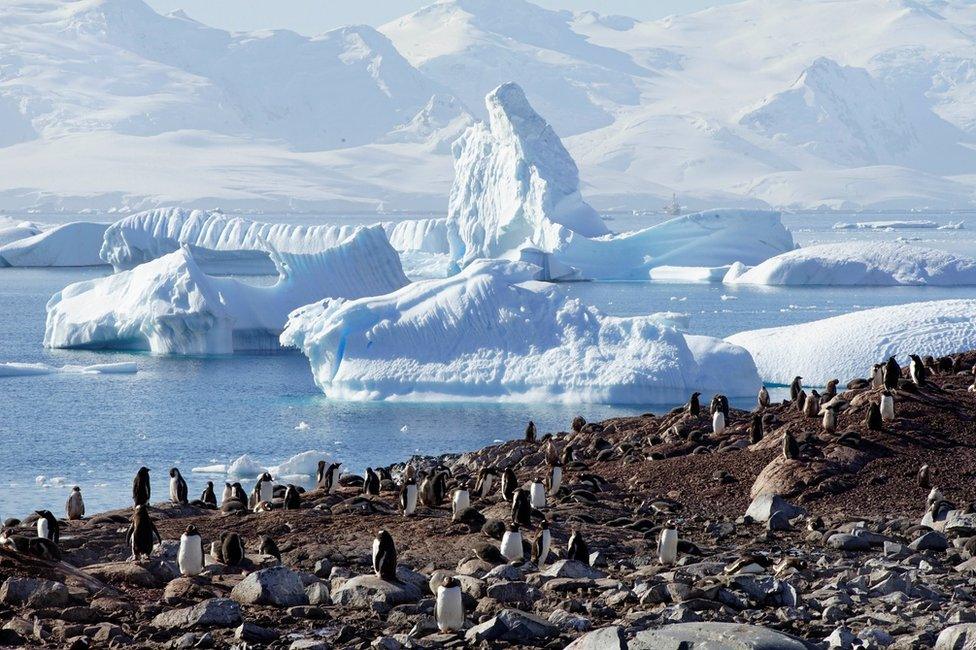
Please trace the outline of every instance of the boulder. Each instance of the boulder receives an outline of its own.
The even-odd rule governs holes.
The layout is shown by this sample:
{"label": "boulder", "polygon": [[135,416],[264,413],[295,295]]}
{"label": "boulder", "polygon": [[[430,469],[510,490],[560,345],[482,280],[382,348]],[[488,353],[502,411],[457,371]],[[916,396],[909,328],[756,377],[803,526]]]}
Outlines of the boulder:
{"label": "boulder", "polygon": [[423,595],[418,586],[405,582],[388,582],[374,575],[368,574],[351,578],[332,594],[332,603],[359,608],[369,608],[376,602],[390,607],[402,604],[418,602]]}
{"label": "boulder", "polygon": [[69,603],[70,595],[67,586],[62,583],[45,579],[9,577],[0,587],[0,603],[13,606],[28,605],[34,608],[63,607]]}
{"label": "boulder", "polygon": [[935,650],[976,650],[976,623],[962,623],[943,629],[940,633],[935,644]]}
{"label": "boulder", "polygon": [[199,603],[191,607],[165,611],[157,615],[152,622],[154,627],[166,629],[184,629],[196,627],[232,627],[241,623],[241,609],[237,602],[227,598],[213,598]]}
{"label": "boulder", "polygon": [[619,626],[611,626],[588,633],[577,639],[567,646],[565,650],[627,650],[627,644],[623,633],[623,629]]}
{"label": "boulder", "polygon": [[665,648],[691,647],[698,648],[721,648],[729,650],[811,650],[813,646],[798,638],[760,626],[734,623],[702,622],[689,622],[666,625],[658,629],[648,630],[638,633],[628,646],[629,650],[659,650]]}
{"label": "boulder", "polygon": [[847,551],[866,551],[871,548],[870,541],[866,538],[845,533],[836,533],[827,538],[827,544],[830,548]]}
{"label": "boulder", "polygon": [[148,563],[124,562],[114,562],[87,566],[85,569],[90,575],[110,584],[122,584],[146,588],[161,588],[171,579],[176,577],[163,578],[148,569]]}
{"label": "boulder", "polygon": [[304,585],[299,575],[286,567],[277,566],[255,572],[249,575],[236,585],[231,592],[231,598],[242,604],[254,604],[284,607],[308,604],[308,598],[306,594]]}
{"label": "boulder", "polygon": [[558,628],[547,621],[531,614],[513,609],[504,609],[494,617],[485,622],[470,628],[465,635],[465,639],[470,643],[479,643],[483,641],[505,641],[522,644],[530,644],[536,641],[556,636],[559,632]]}
{"label": "boulder", "polygon": [[559,560],[551,565],[541,572],[541,575],[552,578],[579,578],[598,579],[605,578],[608,574],[598,569],[596,569],[576,560]]}
{"label": "boulder", "polygon": [[941,533],[935,531],[931,531],[925,533],[913,541],[909,546],[912,550],[919,551],[945,551],[949,545],[947,538]]}
{"label": "boulder", "polygon": [[806,513],[804,509],[793,505],[777,494],[761,494],[753,499],[746,512],[746,516],[750,517],[757,522],[767,522],[774,513],[779,512],[783,512],[788,520]]}

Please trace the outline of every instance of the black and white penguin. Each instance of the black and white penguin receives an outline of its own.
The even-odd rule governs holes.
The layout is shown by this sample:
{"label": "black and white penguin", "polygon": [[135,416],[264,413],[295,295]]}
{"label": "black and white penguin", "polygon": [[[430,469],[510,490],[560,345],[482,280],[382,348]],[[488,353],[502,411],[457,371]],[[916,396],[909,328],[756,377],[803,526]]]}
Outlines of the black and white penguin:
{"label": "black and white penguin", "polygon": [[151,496],[151,490],[149,474],[149,469],[145,467],[141,467],[134,478],[132,490],[132,496],[135,506],[148,504]]}
{"label": "black and white penguin", "polygon": [[830,400],[834,398],[837,394],[837,387],[839,383],[839,379],[831,379],[827,384],[825,392],[821,398],[821,402]]}
{"label": "black and white penguin", "polygon": [[880,407],[882,419],[889,422],[895,419],[894,403],[893,396],[890,391],[884,390],[881,395]]}
{"label": "black and white penguin", "polygon": [[204,568],[204,550],[203,541],[196,528],[193,524],[189,524],[186,528],[180,539],[180,543],[177,555],[177,562],[181,575],[186,576],[195,576],[202,572]]}
{"label": "black and white penguin", "polygon": [[806,392],[802,389],[800,389],[796,397],[793,401],[795,407],[798,412],[803,413],[806,400],[807,396]]}
{"label": "black and white penguin", "polygon": [[835,407],[832,405],[823,409],[823,413],[822,426],[825,432],[831,434],[836,432],[837,426],[837,412]]}
{"label": "black and white penguin", "polygon": [[726,417],[721,409],[718,409],[713,412],[712,419],[712,430],[715,435],[723,435],[726,429]]}
{"label": "black and white penguin", "polygon": [[816,390],[812,390],[810,394],[805,398],[803,406],[803,413],[805,417],[812,418],[816,417],[820,409],[820,395]]}
{"label": "black and white penguin", "polygon": [[136,561],[140,561],[143,555],[149,556],[154,546],[153,539],[161,543],[162,539],[155,525],[151,519],[146,504],[139,504],[134,510],[131,523],[127,530],[125,540],[131,548]]}
{"label": "black and white penguin", "polygon": [[532,508],[529,491],[520,488],[515,491],[512,499],[511,514],[511,518],[513,523],[527,526],[531,526],[531,518]]}
{"label": "black and white penguin", "polygon": [[0,546],[12,549],[21,554],[27,554],[51,562],[60,562],[62,558],[59,547],[51,541],[45,538],[20,536],[15,534],[14,529],[9,527],[0,532]]}
{"label": "black and white penguin", "polygon": [[372,468],[367,467],[365,471],[364,479],[363,494],[378,496],[380,492],[380,480]]}
{"label": "black and white penguin", "polygon": [[712,399],[710,405],[710,415],[714,417],[714,414],[719,411],[723,414],[726,423],[729,421],[729,402],[727,397],[722,394],[716,394]]}
{"label": "black and white penguin", "polygon": [[572,444],[567,444],[563,450],[560,458],[560,462],[565,466],[572,464],[576,461],[576,447]]}
{"label": "black and white penguin", "polygon": [[520,562],[524,557],[524,550],[522,540],[522,536],[518,525],[514,523],[508,526],[502,538],[499,549],[503,557],[510,562]]}
{"label": "black and white penguin", "polygon": [[433,501],[435,506],[441,506],[447,497],[447,481],[448,473],[445,471],[438,471],[434,476],[432,487],[433,493]]}
{"label": "black and white penguin", "polygon": [[497,478],[497,471],[492,467],[482,467],[478,473],[475,487],[475,491],[481,499],[489,496],[493,488],[494,482]]}
{"label": "black and white penguin", "polygon": [[247,502],[248,509],[254,512],[256,512],[259,506],[262,502],[260,498],[260,488],[261,480],[260,476],[255,483],[249,496]]}
{"label": "black and white penguin", "polygon": [[755,444],[761,441],[764,435],[763,418],[762,414],[758,413],[755,413],[752,418],[750,429],[750,443]]}
{"label": "black and white penguin", "polygon": [[923,464],[920,468],[917,474],[917,482],[920,487],[927,489],[931,487],[931,472],[928,464]]}
{"label": "black and white penguin", "polygon": [[878,363],[873,365],[871,372],[871,388],[880,388],[885,385],[885,381],[884,377],[885,373],[885,364]]}
{"label": "black and white penguin", "polygon": [[802,390],[802,377],[796,376],[791,383],[790,388],[790,399],[793,403],[797,400]]}
{"label": "black and white penguin", "polygon": [[918,386],[924,386],[926,382],[928,373],[927,369],[918,355],[914,354],[910,355],[911,360],[909,370],[912,381]]}
{"label": "black and white penguin", "polygon": [[870,402],[865,419],[865,423],[869,430],[874,431],[881,431],[883,426],[881,411],[879,404],[875,402]]}
{"label": "black and white penguin", "polygon": [[443,633],[459,632],[463,630],[465,619],[460,582],[453,576],[444,577],[442,584],[438,586],[437,590],[435,608],[435,616],[438,628]]}
{"label": "black and white penguin", "polygon": [[536,442],[536,433],[537,435],[536,426],[534,421],[530,420],[527,425],[525,430],[524,437],[525,442],[533,443]]}
{"label": "black and white penguin", "polygon": [[673,522],[668,522],[660,531],[658,542],[658,554],[660,563],[665,566],[669,566],[674,565],[677,560],[678,540],[678,533]]}
{"label": "black and white penguin", "polygon": [[234,482],[231,487],[231,500],[235,500],[239,501],[242,505],[246,505],[248,501],[248,497],[243,488],[240,482]]}
{"label": "black and white penguin", "polygon": [[225,484],[222,493],[221,503],[223,503],[234,498],[234,495],[232,486],[229,482],[225,482]]}
{"label": "black and white penguin", "polygon": [[301,508],[301,502],[300,493],[294,484],[288,484],[284,496],[284,509],[289,510],[297,510]]}
{"label": "black and white penguin", "polygon": [[898,388],[898,382],[900,378],[901,368],[893,356],[891,356],[886,363],[883,372],[883,379],[884,387],[890,390],[894,390]]}
{"label": "black and white penguin", "polygon": [[700,402],[699,398],[701,394],[700,392],[694,392],[691,396],[688,403],[686,408],[688,413],[694,417],[698,417],[701,411]]}
{"label": "black and white penguin", "polygon": [[60,527],[57,518],[48,510],[39,510],[35,512],[39,518],[36,523],[37,535],[39,538],[48,539],[58,546],[60,542]]}
{"label": "black and white penguin", "polygon": [[567,559],[574,560],[587,564],[589,563],[589,550],[579,530],[573,529],[570,535],[567,546]]}
{"label": "black and white penguin", "polygon": [[562,463],[557,460],[552,462],[549,469],[546,486],[550,497],[554,497],[558,492],[561,486],[563,470]]}
{"label": "black and white penguin", "polygon": [[391,535],[385,530],[380,530],[374,540],[372,550],[372,561],[374,570],[377,576],[386,581],[391,582],[396,581],[397,552]]}
{"label": "black and white penguin", "polygon": [[[339,483],[341,463],[331,463],[323,470],[321,478],[317,482],[317,486],[325,490],[327,494],[332,492],[339,487]],[[324,460],[320,463],[324,466]]]}
{"label": "black and white penguin", "polygon": [[317,462],[316,475],[316,489],[324,489],[327,474],[328,466],[325,460],[320,460]]}
{"label": "black and white penguin", "polygon": [[399,500],[403,516],[407,517],[411,516],[415,513],[418,499],[418,488],[414,478],[408,477],[401,488],[399,495]]}
{"label": "black and white penguin", "polygon": [[758,395],[757,400],[759,408],[764,408],[769,407],[770,403],[770,396],[764,384],[760,389]]}
{"label": "black and white penguin", "polygon": [[792,436],[787,430],[784,434],[782,450],[783,454],[786,459],[795,459],[799,458],[800,452],[798,443],[794,436]]}
{"label": "black and white penguin", "polygon": [[545,487],[541,479],[535,478],[530,484],[529,490],[530,498],[531,507],[541,510],[546,508],[546,492]]}
{"label": "black and white penguin", "polygon": [[169,488],[169,496],[172,503],[182,505],[188,503],[188,487],[178,468],[174,467],[169,470],[170,479]]}
{"label": "black and white penguin", "polygon": [[502,474],[501,485],[501,490],[503,498],[506,502],[511,502],[517,488],[517,478],[511,467],[506,467]]}
{"label": "black and white penguin", "polygon": [[274,498],[274,483],[269,472],[264,472],[261,476],[257,483],[258,493],[258,502],[271,502]]}
{"label": "black and white penguin", "polygon": [[456,518],[458,514],[470,506],[470,495],[466,484],[455,489],[452,498],[452,518]]}
{"label": "black and white penguin", "polygon": [[268,535],[262,535],[260,539],[260,544],[258,550],[260,554],[272,556],[276,558],[280,565],[281,561],[281,554],[279,549],[273,538]]}
{"label": "black and white penguin", "polygon": [[241,536],[235,532],[224,531],[221,535],[220,540],[220,555],[222,563],[228,566],[236,566],[241,564],[245,557],[245,551],[244,542]]}
{"label": "black and white penguin", "polygon": [[83,518],[85,513],[85,506],[79,486],[74,486],[67,500],[65,508],[66,516],[67,520],[78,520]]}
{"label": "black and white penguin", "polygon": [[551,545],[551,534],[548,521],[544,520],[540,524],[540,529],[533,542],[532,549],[532,559],[537,565],[541,569],[546,563]]}
{"label": "black and white penguin", "polygon": [[200,501],[206,504],[216,507],[217,501],[212,481],[207,481],[207,485],[201,494]]}

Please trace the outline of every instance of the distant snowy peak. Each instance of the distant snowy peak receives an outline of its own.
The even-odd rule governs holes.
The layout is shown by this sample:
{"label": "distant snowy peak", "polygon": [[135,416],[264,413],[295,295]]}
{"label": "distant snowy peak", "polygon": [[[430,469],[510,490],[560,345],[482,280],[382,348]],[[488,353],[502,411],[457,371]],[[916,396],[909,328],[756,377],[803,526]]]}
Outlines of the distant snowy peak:
{"label": "distant snowy peak", "polygon": [[445,94],[435,94],[421,110],[408,122],[398,126],[379,141],[385,143],[423,143],[433,153],[450,153],[451,144],[469,127],[474,123],[474,119],[456,96]]}

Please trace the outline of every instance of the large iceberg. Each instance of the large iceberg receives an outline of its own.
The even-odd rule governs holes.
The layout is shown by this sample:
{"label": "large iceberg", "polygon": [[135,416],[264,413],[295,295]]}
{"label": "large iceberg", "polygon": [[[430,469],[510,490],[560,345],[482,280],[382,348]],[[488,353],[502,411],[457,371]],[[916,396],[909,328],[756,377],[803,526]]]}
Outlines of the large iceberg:
{"label": "large iceberg", "polygon": [[0,246],[0,266],[29,267],[54,267],[99,266],[105,264],[99,257],[98,251],[108,224],[89,222],[73,222],[54,227]]}
{"label": "large iceberg", "polygon": [[817,386],[836,378],[844,382],[856,377],[867,377],[872,366],[894,355],[904,366],[910,354],[939,356],[961,352],[976,348],[976,299],[920,302],[865,310],[803,324],[747,331],[727,337],[726,341],[746,348],[752,355],[764,381],[786,385],[799,374],[806,384]]}
{"label": "large iceberg", "polygon": [[540,269],[531,264],[501,260],[478,260],[453,277],[416,282],[387,295],[353,300],[325,300],[293,311],[281,338],[282,345],[300,348],[309,358],[315,382],[331,398],[353,400],[494,400],[648,404],[682,401],[693,391],[720,391],[733,396],[753,395],[760,384],[754,364],[746,350],[715,338],[685,335],[654,317],[613,318],[566,296],[560,288],[535,281]]}
{"label": "large iceberg", "polygon": [[200,269],[190,248],[185,247],[134,268],[106,277],[72,284],[53,296],[48,303],[44,346],[54,348],[102,348],[148,350],[160,354],[222,354],[236,351],[276,349],[278,337],[289,313],[297,307],[328,297],[356,298],[387,293],[408,284],[396,253],[389,244],[382,229],[358,227],[344,240],[319,253],[301,254],[268,252],[278,268],[279,278],[272,286],[262,286],[231,278],[209,276]]}
{"label": "large iceberg", "polygon": [[802,248],[773,257],[741,273],[739,267],[728,274],[723,281],[727,284],[783,285],[787,286],[806,285],[932,285],[937,286],[976,285],[976,260],[933,249],[900,243],[859,241],[819,245]]}
{"label": "large iceberg", "polygon": [[41,229],[38,225],[28,221],[17,221],[8,217],[0,216],[0,247],[15,241],[29,237],[40,233]]}
{"label": "large iceberg", "polygon": [[546,265],[557,270],[549,276],[553,279],[648,279],[648,270],[657,266],[724,266],[737,261],[752,265],[795,247],[791,234],[783,226],[778,212],[747,210],[716,210],[683,216],[637,232],[611,235],[597,213],[581,198],[577,166],[551,127],[532,109],[520,87],[508,82],[486,96],[488,122],[474,125],[454,144],[455,172],[447,220],[452,259],[459,268],[484,257],[518,259]]}

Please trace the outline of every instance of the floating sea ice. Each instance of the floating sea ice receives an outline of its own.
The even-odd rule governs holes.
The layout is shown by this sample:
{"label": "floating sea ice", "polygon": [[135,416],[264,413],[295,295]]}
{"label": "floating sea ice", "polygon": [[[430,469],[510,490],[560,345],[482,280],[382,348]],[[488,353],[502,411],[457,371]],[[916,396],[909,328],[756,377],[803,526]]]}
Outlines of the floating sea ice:
{"label": "floating sea ice", "polygon": [[726,301],[734,300],[738,300],[738,296],[727,295],[723,294],[722,296],[721,294],[721,300]]}
{"label": "floating sea ice", "polygon": [[252,477],[256,476],[268,470],[263,466],[258,463],[248,455],[244,454],[233,461],[227,468],[227,474],[236,477]]}
{"label": "floating sea ice", "polygon": [[268,468],[272,475],[280,480],[284,477],[300,475],[304,477],[315,475],[319,461],[331,462],[333,456],[326,451],[310,450],[295,455],[282,462],[277,466]]}
{"label": "floating sea ice", "polygon": [[39,485],[43,484],[46,480],[46,477],[43,475],[39,475],[35,477],[35,483]]}
{"label": "floating sea ice", "polygon": [[209,466],[193,467],[190,471],[194,473],[213,474],[227,474],[227,464],[214,464]]}
{"label": "floating sea ice", "polygon": [[300,431],[304,431],[309,429],[310,427],[308,423],[304,421],[300,421],[294,428],[295,430]]}
{"label": "floating sea ice", "polygon": [[408,430],[409,429],[407,425],[403,425],[400,430],[401,433],[406,433]]}

